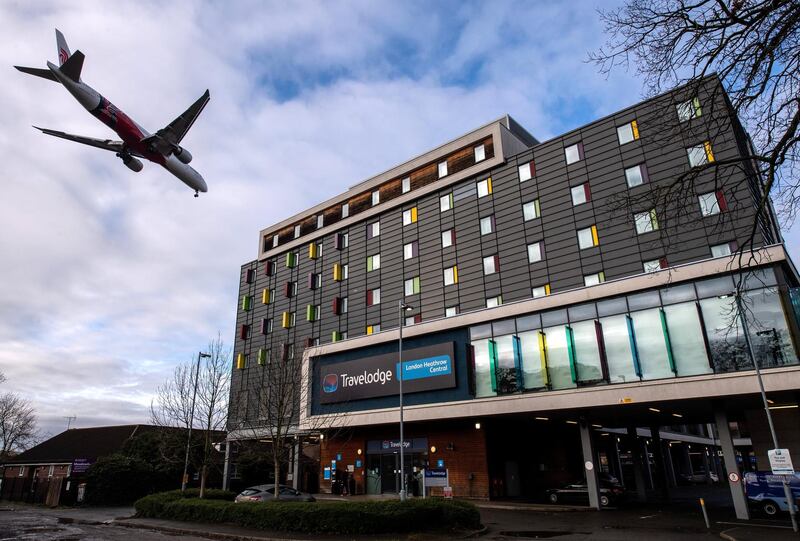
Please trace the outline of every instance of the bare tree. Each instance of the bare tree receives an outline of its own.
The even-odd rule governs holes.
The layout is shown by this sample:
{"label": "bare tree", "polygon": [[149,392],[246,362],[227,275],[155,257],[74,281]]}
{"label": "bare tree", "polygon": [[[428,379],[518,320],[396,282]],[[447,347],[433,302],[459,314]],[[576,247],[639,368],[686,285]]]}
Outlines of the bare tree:
{"label": "bare tree", "polygon": [[230,374],[231,351],[219,336],[208,344],[206,353],[210,356],[201,360],[199,373],[196,369],[196,360],[187,361],[176,367],[171,378],[158,388],[154,402],[151,406],[151,422],[158,426],[168,428],[196,429],[201,431],[202,442],[192,442],[195,451],[192,455],[195,467],[200,471],[200,498],[204,497],[209,470],[214,461],[211,438],[212,432],[224,430],[227,420]]}
{"label": "bare tree", "polygon": [[7,457],[13,452],[17,452],[25,449],[36,441],[37,435],[37,429],[35,412],[30,402],[13,393],[5,393],[0,396],[0,459]]}
{"label": "bare tree", "polygon": [[235,423],[236,431],[245,434],[254,439],[266,440],[270,441],[275,483],[274,492],[275,499],[279,499],[279,483],[281,468],[289,465],[298,438],[307,433],[316,433],[322,430],[332,429],[340,415],[315,416],[311,418],[306,417],[301,431],[298,425],[304,408],[310,403],[311,391],[308,374],[304,372],[303,355],[297,351],[293,345],[283,343],[277,358],[267,358],[262,361],[266,364],[257,382],[256,397],[253,409],[248,409],[246,395],[250,389],[242,389],[240,398],[236,403],[238,410]]}
{"label": "bare tree", "polygon": [[[797,165],[800,116],[800,4],[794,0],[695,0],[690,2],[669,0],[630,0],[621,8],[600,13],[609,35],[607,45],[589,57],[606,73],[620,65],[628,67],[632,63],[645,81],[649,97],[680,85],[699,86],[707,75],[716,74],[727,89],[731,109],[743,123],[752,140],[735,158],[715,161],[680,176],[659,195],[665,202],[681,194],[691,193],[697,177],[711,168],[718,183],[738,169],[748,172],[754,168],[761,186],[757,198],[757,211],[747,240],[738,248],[743,252],[753,241],[761,224],[768,220],[771,212],[770,196],[776,201],[782,218],[792,221],[800,208],[800,184],[797,177]],[[664,136],[670,136],[674,130],[663,129]]]}

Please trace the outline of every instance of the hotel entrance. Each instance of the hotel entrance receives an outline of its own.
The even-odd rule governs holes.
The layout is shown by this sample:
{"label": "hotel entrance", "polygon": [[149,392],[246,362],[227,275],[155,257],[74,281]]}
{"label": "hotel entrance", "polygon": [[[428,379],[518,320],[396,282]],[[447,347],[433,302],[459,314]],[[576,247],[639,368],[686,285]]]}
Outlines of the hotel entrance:
{"label": "hotel entrance", "polygon": [[[367,442],[366,473],[366,494],[399,493],[401,484],[400,457],[400,440],[372,440]],[[407,488],[409,495],[421,495],[421,473],[423,468],[427,467],[428,459],[428,451],[427,438],[414,438],[404,440],[404,462],[407,481]]]}

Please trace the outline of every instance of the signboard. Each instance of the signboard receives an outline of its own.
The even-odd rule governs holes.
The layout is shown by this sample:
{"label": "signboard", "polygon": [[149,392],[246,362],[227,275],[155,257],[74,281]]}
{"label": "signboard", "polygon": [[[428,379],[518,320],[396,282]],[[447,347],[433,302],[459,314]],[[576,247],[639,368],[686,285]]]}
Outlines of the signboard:
{"label": "signboard", "polygon": [[453,494],[452,487],[446,485],[443,489],[443,494],[446,499],[451,499],[453,498]]}
{"label": "signboard", "polygon": [[342,455],[341,453],[337,453],[336,458],[337,461],[341,461],[342,459]]}
{"label": "signboard", "polygon": [[737,472],[730,472],[728,475],[729,481],[732,483],[737,483],[741,480]]}
{"label": "signboard", "polygon": [[331,468],[329,467],[325,467],[324,470],[324,480],[330,480],[331,478]]}
{"label": "signboard", "polygon": [[362,466],[362,460],[358,459],[357,458],[355,465],[356,468],[361,468]]}
{"label": "signboard", "polygon": [[789,449],[773,449],[768,451],[768,456],[772,473],[776,475],[792,475],[795,473],[790,454]]}
{"label": "signboard", "polygon": [[[398,452],[400,448],[400,439],[395,440],[369,440],[367,443],[367,454],[385,454]],[[403,445],[404,452],[424,452],[428,449],[427,438],[415,438],[404,440]]]}
{"label": "signboard", "polygon": [[424,469],[424,482],[426,487],[446,487],[448,483],[447,469]]}
{"label": "signboard", "polygon": [[[320,404],[328,404],[370,398],[395,395],[399,393],[399,384],[397,375],[401,373],[397,353],[389,353],[350,361],[320,366]],[[453,341],[429,346],[404,350],[402,367],[403,387],[403,394],[456,387],[456,382]]]}
{"label": "signboard", "polygon": [[74,459],[71,466],[71,475],[80,474],[86,473],[89,468],[94,462],[93,460],[85,459]]}

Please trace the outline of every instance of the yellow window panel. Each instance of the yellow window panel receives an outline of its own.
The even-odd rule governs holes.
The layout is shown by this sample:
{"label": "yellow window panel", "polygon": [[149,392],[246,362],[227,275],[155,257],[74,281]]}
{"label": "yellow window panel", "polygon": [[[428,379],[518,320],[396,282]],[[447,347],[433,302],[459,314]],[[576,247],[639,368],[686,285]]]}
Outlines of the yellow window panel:
{"label": "yellow window panel", "polygon": [[458,273],[457,266],[454,266],[453,269],[453,273],[454,283],[458,283]]}
{"label": "yellow window panel", "polygon": [[413,223],[417,222],[417,207],[413,207],[411,210],[411,222]]}
{"label": "yellow window panel", "polygon": [[290,312],[283,312],[282,317],[282,327],[285,328],[290,328],[291,326],[291,317]]}
{"label": "yellow window panel", "polygon": [[341,264],[337,263],[335,263],[333,267],[333,277],[334,281],[341,281],[342,279],[342,268]]}
{"label": "yellow window panel", "polygon": [[492,179],[490,176],[487,180],[488,195],[493,193],[492,183]]}
{"label": "yellow window panel", "polygon": [[706,141],[705,143],[704,141],[704,147],[708,162],[714,162],[715,160],[710,141]]}
{"label": "yellow window panel", "polygon": [[549,284],[547,284],[544,286],[545,290],[545,295],[550,295],[551,289]]}
{"label": "yellow window panel", "polygon": [[308,249],[308,255],[309,259],[317,259],[318,255],[318,247],[316,243],[313,242],[309,244]]}
{"label": "yellow window panel", "polygon": [[269,304],[271,300],[270,295],[270,291],[268,288],[264,288],[262,292],[262,304]]}
{"label": "yellow window panel", "polygon": [[246,365],[245,356],[243,353],[239,353],[238,355],[237,353],[237,359],[236,366],[238,370],[244,369]]}
{"label": "yellow window panel", "polygon": [[638,124],[636,120],[631,121],[631,126],[634,139],[639,139],[640,135],[639,134]]}
{"label": "yellow window panel", "polygon": [[599,240],[596,226],[592,224],[591,228],[591,232],[594,246],[598,246],[599,244]]}
{"label": "yellow window panel", "polygon": [[373,326],[371,325],[366,327],[366,334],[369,335],[373,334],[374,330]]}

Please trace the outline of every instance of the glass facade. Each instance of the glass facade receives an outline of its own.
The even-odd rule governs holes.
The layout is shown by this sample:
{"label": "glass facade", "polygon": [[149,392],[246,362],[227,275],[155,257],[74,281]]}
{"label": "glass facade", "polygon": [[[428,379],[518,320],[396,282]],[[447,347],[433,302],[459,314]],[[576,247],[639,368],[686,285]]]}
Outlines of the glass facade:
{"label": "glass facade", "polygon": [[[474,364],[472,369],[476,397],[484,397],[519,392],[561,389],[747,370],[753,367],[744,337],[741,318],[737,316],[733,277],[723,276],[687,284],[673,285],[665,288],[539,313],[470,328]],[[786,314],[795,319],[792,301],[778,289],[773,270],[767,270],[748,277],[742,302],[752,345],[759,366],[766,368],[799,363]]]}

